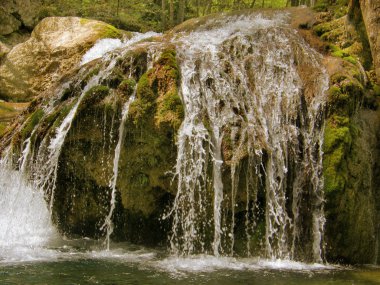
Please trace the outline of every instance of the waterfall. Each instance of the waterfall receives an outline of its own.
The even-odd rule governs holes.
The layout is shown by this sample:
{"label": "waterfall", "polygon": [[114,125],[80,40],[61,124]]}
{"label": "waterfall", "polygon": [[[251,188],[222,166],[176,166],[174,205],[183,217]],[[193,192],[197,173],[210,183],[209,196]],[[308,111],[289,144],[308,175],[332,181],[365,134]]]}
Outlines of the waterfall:
{"label": "waterfall", "polygon": [[18,248],[32,248],[44,245],[50,241],[56,234],[55,230],[50,219],[50,215],[42,193],[34,190],[32,186],[25,179],[23,172],[12,169],[11,153],[11,149],[8,149],[0,162],[0,184],[1,188],[0,195],[0,206],[1,210],[0,221],[0,261],[5,255],[9,255],[11,250],[15,251]]}
{"label": "waterfall", "polygon": [[99,74],[93,76],[82,90],[80,95],[76,102],[62,122],[55,131],[55,135],[48,143],[47,137],[44,138],[44,142],[39,148],[35,166],[34,167],[35,171],[34,175],[35,175],[34,183],[36,189],[39,189],[50,197],[49,205],[51,212],[54,201],[54,193],[56,185],[59,157],[66,137],[70,129],[79,107],[87,92],[93,87],[99,84],[102,79],[109,75],[115,65],[116,61],[115,59],[108,59],[106,66]]}
{"label": "waterfall", "polygon": [[[226,253],[234,254],[234,236],[236,205],[236,194],[241,196],[239,183],[245,183],[246,198],[245,219],[247,246],[246,254],[250,255],[251,236],[258,230],[259,217],[258,210],[258,194],[265,203],[265,255],[271,259],[286,259],[297,258],[297,250],[304,212],[300,204],[303,195],[309,195],[312,203],[312,235],[310,239],[314,261],[322,261],[323,232],[324,222],[321,168],[322,164],[323,114],[325,93],[328,87],[328,78],[321,64],[321,56],[306,44],[296,31],[287,25],[287,16],[282,12],[269,16],[253,15],[210,20],[201,27],[176,39],[181,72],[181,92],[186,115],[178,136],[178,152],[175,176],[178,182],[177,193],[171,213],[173,222],[170,240],[172,251],[177,254],[189,254],[211,252],[216,256]],[[231,191],[226,192],[225,175],[230,168]],[[239,181],[242,169],[241,162],[246,159],[245,181]],[[230,205],[228,211],[221,205]],[[208,239],[212,231],[213,239]]]}
{"label": "waterfall", "polygon": [[[87,92],[93,87],[101,84],[111,73],[115,67],[118,58],[123,57],[137,42],[159,34],[151,32],[145,34],[134,33],[133,37],[119,44],[114,42],[110,45],[108,40],[101,41],[83,57],[81,65],[94,59],[102,57],[99,64],[100,68],[99,72],[93,72],[86,66],[81,67],[77,75],[53,91],[54,95],[41,106],[44,114],[40,122],[44,123],[47,118],[59,110],[60,104],[64,101],[65,91],[70,87],[80,91],[78,96],[69,100],[72,104],[67,113],[56,127],[52,127],[53,132],[39,137],[40,142],[36,144],[37,130],[41,129],[41,124],[37,124],[22,144],[18,162],[14,164],[14,155],[11,146],[3,156],[0,165],[0,201],[3,214],[0,221],[1,234],[0,239],[0,246],[19,244],[25,246],[44,246],[56,233],[52,221],[54,197],[58,175],[59,160],[66,139]],[[118,163],[121,149],[122,138],[124,134],[124,123],[128,114],[128,108],[134,97],[134,94],[125,105],[123,109],[122,120],[119,131],[119,141],[115,150],[114,169],[114,174],[110,180],[111,195],[110,210],[103,225],[107,230],[106,238],[107,248],[109,248],[109,238],[113,231],[112,214],[115,207],[115,201]],[[106,43],[108,52],[120,47],[119,51],[105,53],[103,48]],[[28,120],[21,125],[21,129],[27,124]],[[87,75],[87,81],[83,80]]]}
{"label": "waterfall", "polygon": [[130,104],[134,101],[135,97],[136,89],[135,89],[134,93],[125,104],[122,111],[122,118],[120,123],[119,130],[118,142],[115,148],[114,158],[113,163],[113,174],[110,180],[109,185],[111,192],[110,209],[108,214],[103,225],[102,225],[101,229],[106,229],[106,238],[105,242],[106,244],[107,250],[109,250],[110,242],[110,237],[113,232],[114,226],[113,228],[112,216],[115,208],[116,200],[116,190],[117,192],[116,185],[118,176],[120,155],[124,138],[125,128],[125,124],[128,117],[128,113]]}
{"label": "waterfall", "polygon": [[[13,165],[11,148],[1,163],[0,182],[2,186],[0,204],[8,214],[1,217],[0,226],[5,229],[0,239],[1,244],[10,239],[27,244],[43,244],[54,231],[51,220],[59,168],[59,161],[67,138],[89,90],[97,85],[110,84],[110,97],[123,96],[116,86],[124,78],[136,79],[156,64],[160,52],[169,46],[175,47],[180,71],[180,93],[185,111],[185,116],[176,138],[177,152],[173,181],[177,191],[169,214],[172,224],[169,240],[171,251],[177,255],[211,254],[217,257],[222,255],[263,256],[271,260],[284,259],[323,261],[324,203],[322,171],[322,154],[325,96],[328,85],[328,78],[321,62],[321,56],[303,41],[300,35],[289,26],[287,13],[281,12],[237,16],[225,16],[207,20],[192,31],[166,35],[172,41],[168,44],[161,40],[145,46],[147,68],[136,65],[141,63],[129,49],[139,40],[158,35],[154,33],[138,34],[126,41],[105,39],[100,41],[83,57],[78,75],[59,88],[49,102],[42,105],[44,115],[40,123],[26,137],[19,152],[20,156],[17,166]],[[117,204],[116,198],[120,159],[129,109],[137,90],[123,105],[113,161],[105,166],[106,117],[104,113],[102,171],[105,178],[94,187],[110,194],[110,200],[101,210],[107,211],[101,228],[106,230],[105,245],[109,249],[111,236],[114,230],[113,218]],[[62,104],[69,109],[46,132],[39,133],[48,117],[61,110]],[[24,232],[15,225],[20,216],[27,225]],[[99,71],[93,72],[90,61],[101,58],[96,67]],[[69,87],[76,90],[66,99],[65,90]],[[113,133],[109,140],[109,154],[113,147]],[[110,77],[123,74],[112,83]],[[153,81],[151,89],[160,88]],[[129,68],[121,66],[129,60]],[[108,165],[113,174],[106,174]],[[28,208],[28,215],[21,211]]]}

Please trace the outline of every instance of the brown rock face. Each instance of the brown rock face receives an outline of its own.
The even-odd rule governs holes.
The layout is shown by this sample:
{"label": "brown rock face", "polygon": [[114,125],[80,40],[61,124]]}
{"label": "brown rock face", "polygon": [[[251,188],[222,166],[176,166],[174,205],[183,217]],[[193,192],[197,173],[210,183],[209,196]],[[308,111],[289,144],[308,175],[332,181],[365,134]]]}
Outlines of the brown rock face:
{"label": "brown rock face", "polygon": [[14,47],[7,55],[0,67],[0,99],[19,101],[28,101],[45,90],[51,87],[62,76],[77,66],[83,55],[98,39],[109,37],[121,37],[121,32],[112,26],[102,22],[93,20],[88,20],[75,17],[50,17],[43,20],[37,25],[32,33],[31,38],[25,42]]}
{"label": "brown rock face", "polygon": [[360,5],[362,13],[364,23],[366,28],[369,41],[375,69],[377,77],[377,80],[380,84],[380,0],[360,0]]}

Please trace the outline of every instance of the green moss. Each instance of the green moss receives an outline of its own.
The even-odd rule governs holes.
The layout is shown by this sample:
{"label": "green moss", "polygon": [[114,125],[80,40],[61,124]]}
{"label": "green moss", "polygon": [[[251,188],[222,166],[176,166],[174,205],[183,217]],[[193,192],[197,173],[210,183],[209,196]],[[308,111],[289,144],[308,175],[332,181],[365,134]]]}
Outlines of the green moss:
{"label": "green moss", "polygon": [[325,184],[325,192],[328,193],[335,191],[343,191],[344,189],[347,178],[347,172],[345,158],[352,143],[352,139],[350,121],[348,117],[337,116],[335,115],[328,119],[325,129],[323,150],[324,154],[323,166],[324,168],[323,172]]}
{"label": "green moss", "polygon": [[349,125],[349,118],[340,116],[333,116],[328,120],[325,131],[324,138],[324,144],[323,149],[325,153],[333,152],[336,147],[341,144],[351,144],[351,139]]}
{"label": "green moss", "polygon": [[55,114],[52,114],[50,124],[52,123],[52,125],[50,129],[50,133],[54,132],[56,128],[58,128],[69,113],[70,111],[73,107],[75,103],[71,103],[62,107],[61,109],[56,111]]}
{"label": "green moss", "polygon": [[111,25],[106,24],[108,25],[104,26],[101,26],[101,37],[104,38],[121,38],[122,36],[122,34],[120,30]]}
{"label": "green moss", "polygon": [[319,12],[326,12],[328,7],[328,3],[326,2],[319,1],[313,8],[314,11]]}
{"label": "green moss", "polygon": [[130,78],[124,80],[119,84],[118,88],[122,93],[124,95],[127,97],[130,97],[133,93],[136,87],[136,82],[134,79]]}
{"label": "green moss", "polygon": [[81,82],[81,87],[84,88],[87,84],[91,78],[92,78],[98,74],[100,70],[100,68],[101,67],[97,66],[95,67],[88,72],[83,78]]}
{"label": "green moss", "polygon": [[156,96],[153,91],[149,78],[150,71],[148,71],[148,72],[142,75],[138,82],[137,87],[137,99],[142,100],[150,101],[154,101],[156,98]]}
{"label": "green moss", "polygon": [[135,124],[140,124],[144,122],[146,115],[151,115],[153,111],[154,106],[155,106],[154,102],[156,97],[151,87],[149,82],[148,73],[145,73],[140,79],[137,84],[136,99],[130,106],[129,113]]}
{"label": "green moss", "polygon": [[313,31],[319,36],[321,36],[326,33],[331,31],[332,29],[333,31],[334,26],[332,22],[324,22],[326,23],[322,23],[313,27]]}
{"label": "green moss", "polygon": [[90,22],[90,20],[85,18],[80,18],[80,24],[83,25],[84,25]]}
{"label": "green moss", "polygon": [[[155,123],[159,126],[162,124],[167,123],[176,130],[180,127],[184,117],[184,111],[181,99],[178,94],[179,69],[176,58],[176,53],[174,49],[168,49],[163,51],[157,63],[160,67],[157,73],[157,80],[162,81],[158,84],[160,89],[160,96],[158,99],[158,105],[156,114],[155,119]],[[164,81],[160,80],[164,77]]]}
{"label": "green moss", "polygon": [[124,80],[124,74],[120,67],[114,67],[110,75],[100,83],[103,85],[106,85],[114,89],[118,87],[120,83]]}
{"label": "green moss", "polygon": [[0,135],[1,137],[4,133],[6,129],[7,125],[6,123],[0,122]]}
{"label": "green moss", "polygon": [[156,123],[159,125],[167,121],[175,130],[179,129],[184,117],[184,111],[181,100],[177,93],[178,92],[170,92],[165,95],[157,111],[156,118]]}
{"label": "green moss", "polygon": [[44,114],[44,111],[41,109],[37,109],[29,118],[26,122],[24,126],[21,131],[21,134],[22,140],[25,140],[32,132],[35,127],[40,121]]}
{"label": "green moss", "polygon": [[357,64],[357,60],[346,51],[338,48],[338,47],[335,46],[335,51],[332,52],[332,56],[338,57],[343,59],[353,64]]}
{"label": "green moss", "polygon": [[329,91],[329,103],[330,107],[329,114],[336,114],[346,116],[350,116],[354,114],[357,109],[360,102],[361,102],[364,95],[364,89],[362,85],[359,81],[360,77],[362,77],[358,75],[359,72],[356,67],[350,69],[346,69],[344,74],[340,73],[335,74],[330,78],[331,84]]}
{"label": "green moss", "polygon": [[373,88],[375,96],[380,96],[380,86],[375,84],[374,83]]}
{"label": "green moss", "polygon": [[94,105],[104,99],[109,93],[109,88],[106,86],[102,85],[98,85],[93,87],[89,90],[86,93],[78,109],[78,113],[79,112],[89,106]]}

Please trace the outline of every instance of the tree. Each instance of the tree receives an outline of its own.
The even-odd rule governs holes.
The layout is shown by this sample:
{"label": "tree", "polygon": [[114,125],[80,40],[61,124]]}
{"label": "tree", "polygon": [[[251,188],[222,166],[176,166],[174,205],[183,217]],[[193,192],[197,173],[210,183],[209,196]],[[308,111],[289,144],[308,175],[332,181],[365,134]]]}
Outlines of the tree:
{"label": "tree", "polygon": [[169,21],[170,27],[173,27],[174,25],[174,1],[172,0],[170,0],[169,5]]}
{"label": "tree", "polygon": [[120,1],[121,0],[117,0],[117,5],[116,14],[117,18],[119,15]]}
{"label": "tree", "polygon": [[184,21],[185,15],[185,0],[179,0],[178,13],[178,23],[182,23]]}
{"label": "tree", "polygon": [[161,5],[161,11],[162,15],[161,16],[162,28],[164,31],[167,27],[166,18],[166,0],[162,0]]}

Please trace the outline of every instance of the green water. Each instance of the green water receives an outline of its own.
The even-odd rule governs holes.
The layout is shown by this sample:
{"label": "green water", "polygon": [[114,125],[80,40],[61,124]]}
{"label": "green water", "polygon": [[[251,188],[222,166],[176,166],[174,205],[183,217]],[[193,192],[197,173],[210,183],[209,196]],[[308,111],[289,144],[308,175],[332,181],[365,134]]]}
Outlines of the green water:
{"label": "green water", "polygon": [[205,255],[188,258],[171,257],[164,251],[150,250],[128,246],[116,247],[108,251],[91,248],[81,248],[70,245],[57,248],[13,248],[7,251],[3,250],[0,259],[0,284],[141,284],[213,284],[218,285],[241,284],[275,285],[290,284],[356,284],[380,284],[380,267],[371,266],[355,267],[346,267],[333,265],[306,264],[289,261],[267,261],[258,259],[220,258]]}
{"label": "green water", "polygon": [[380,284],[380,270],[367,268],[347,270],[341,270],[310,272],[311,271],[300,272],[277,270],[263,270],[253,271],[219,270],[211,272],[196,272],[177,274],[152,269],[141,264],[139,265],[128,263],[89,259],[73,261],[29,263],[5,266],[0,267],[0,284],[214,284],[218,285],[229,284],[345,284]]}

